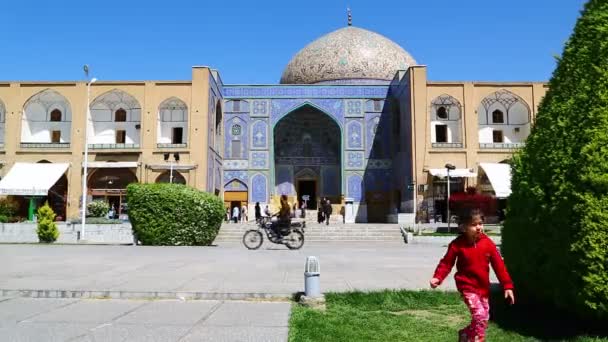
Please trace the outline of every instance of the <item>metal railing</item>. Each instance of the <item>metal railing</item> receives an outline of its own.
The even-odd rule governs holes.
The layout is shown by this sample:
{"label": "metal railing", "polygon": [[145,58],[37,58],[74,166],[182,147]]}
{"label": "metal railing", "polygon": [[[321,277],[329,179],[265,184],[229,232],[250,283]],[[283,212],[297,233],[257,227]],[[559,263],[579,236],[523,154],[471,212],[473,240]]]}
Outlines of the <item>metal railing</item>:
{"label": "metal railing", "polygon": [[100,144],[89,144],[89,148],[92,149],[138,149],[140,148],[140,144],[117,144],[104,143]]}
{"label": "metal railing", "polygon": [[157,143],[157,148],[161,149],[162,148],[172,149],[179,148],[187,148],[187,143]]}
{"label": "metal railing", "polygon": [[516,149],[521,148],[525,146],[525,143],[480,143],[479,145],[480,149]]}
{"label": "metal railing", "polygon": [[59,149],[70,148],[70,144],[69,142],[57,143],[37,143],[21,142],[20,145],[21,148],[32,149],[38,149],[36,148],[45,149]]}
{"label": "metal railing", "polygon": [[442,143],[434,142],[432,144],[433,149],[434,148],[463,148],[463,143],[448,143],[440,142]]}

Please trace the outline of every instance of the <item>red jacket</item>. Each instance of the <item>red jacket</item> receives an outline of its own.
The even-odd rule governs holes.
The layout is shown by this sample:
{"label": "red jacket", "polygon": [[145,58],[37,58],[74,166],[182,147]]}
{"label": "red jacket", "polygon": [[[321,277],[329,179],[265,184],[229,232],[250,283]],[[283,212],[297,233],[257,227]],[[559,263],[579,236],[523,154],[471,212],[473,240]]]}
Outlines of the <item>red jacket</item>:
{"label": "red jacket", "polygon": [[433,276],[442,282],[450,272],[455,262],[457,271],[455,275],[455,279],[457,288],[460,292],[471,292],[476,293],[483,297],[489,297],[489,289],[490,285],[489,276],[489,264],[491,264],[493,269],[504,289],[513,289],[513,283],[507,271],[502,258],[498,252],[496,246],[488,236],[482,233],[475,243],[470,243],[464,235],[457,238],[451,242],[445,255],[439,263]]}

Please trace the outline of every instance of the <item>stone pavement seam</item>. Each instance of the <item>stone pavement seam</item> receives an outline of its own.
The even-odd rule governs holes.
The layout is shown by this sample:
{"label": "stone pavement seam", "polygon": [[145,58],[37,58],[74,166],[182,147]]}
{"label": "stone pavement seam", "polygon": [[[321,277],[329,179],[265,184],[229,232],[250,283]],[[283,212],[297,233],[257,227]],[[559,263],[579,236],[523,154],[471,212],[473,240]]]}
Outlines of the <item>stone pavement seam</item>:
{"label": "stone pavement seam", "polygon": [[98,325],[90,329],[85,333],[74,337],[68,340],[67,342],[76,340],[82,338],[86,337],[89,333],[94,331],[100,328],[110,325],[117,320],[145,306],[151,304],[149,303],[142,303],[142,304],[124,312],[121,314],[113,318],[108,322],[105,322]]}
{"label": "stone pavement seam", "polygon": [[17,323],[21,323],[29,320],[37,316],[39,316],[43,314],[45,314],[51,311],[63,308],[68,306],[73,305],[79,302],[80,301],[76,300],[75,301],[62,305],[55,307],[51,307],[46,310],[42,311],[32,315],[26,317],[21,320],[17,321]]}
{"label": "stone pavement seam", "polygon": [[221,301],[214,306],[209,310],[209,312],[196,322],[181,336],[177,339],[178,342],[183,341],[198,325],[203,323],[213,315],[224,303],[225,302]]}
{"label": "stone pavement seam", "polygon": [[92,299],[137,299],[144,300],[167,299],[190,300],[238,300],[261,299],[279,299],[290,300],[294,293],[245,292],[196,292],[174,291],[132,291],[86,290],[25,289],[0,289],[1,296],[8,296],[26,298]]}

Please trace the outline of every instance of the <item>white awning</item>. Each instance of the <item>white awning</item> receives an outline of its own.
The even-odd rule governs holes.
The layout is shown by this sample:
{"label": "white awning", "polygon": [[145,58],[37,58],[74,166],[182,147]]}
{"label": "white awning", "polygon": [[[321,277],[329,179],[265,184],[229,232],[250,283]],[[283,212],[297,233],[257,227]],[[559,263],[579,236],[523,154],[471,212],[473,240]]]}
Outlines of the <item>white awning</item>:
{"label": "white awning", "polygon": [[15,163],[5,177],[0,182],[0,195],[40,196],[47,196],[49,190],[59,179],[66,171],[69,166],[69,163]]}
{"label": "white awning", "polygon": [[[173,164],[172,167],[173,170],[192,170],[197,168],[197,165],[193,164]],[[147,164],[147,168],[154,170],[170,170],[171,168],[171,164]]]}
{"label": "white awning", "polygon": [[[450,170],[449,174],[451,178],[477,177],[477,174],[473,172],[469,169],[453,169],[455,170]],[[429,169],[428,171],[431,175],[443,178],[447,177],[447,170],[446,168],[443,168],[439,169]]]}
{"label": "white awning", "polygon": [[484,170],[493,188],[497,198],[504,198],[508,197],[511,193],[511,168],[509,164],[487,163],[479,163],[480,167]]}
{"label": "white awning", "polygon": [[[138,162],[102,162],[96,161],[98,162],[88,162],[88,168],[137,168],[139,164]],[[84,166],[84,161],[83,163],[83,168]]]}

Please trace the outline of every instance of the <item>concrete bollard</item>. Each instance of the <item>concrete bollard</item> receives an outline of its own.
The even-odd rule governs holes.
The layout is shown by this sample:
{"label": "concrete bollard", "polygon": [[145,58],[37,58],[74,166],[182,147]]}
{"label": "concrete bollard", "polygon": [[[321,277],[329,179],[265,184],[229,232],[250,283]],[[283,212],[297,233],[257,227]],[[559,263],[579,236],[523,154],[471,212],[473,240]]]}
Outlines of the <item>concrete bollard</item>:
{"label": "concrete bollard", "polygon": [[304,276],[305,280],[305,296],[309,298],[316,298],[321,296],[320,285],[320,267],[319,262],[317,258],[313,256],[309,256],[306,260]]}

